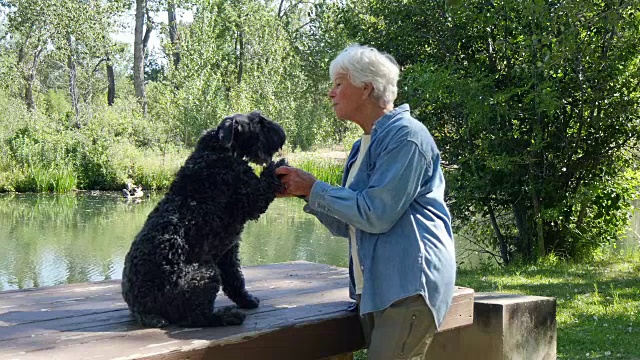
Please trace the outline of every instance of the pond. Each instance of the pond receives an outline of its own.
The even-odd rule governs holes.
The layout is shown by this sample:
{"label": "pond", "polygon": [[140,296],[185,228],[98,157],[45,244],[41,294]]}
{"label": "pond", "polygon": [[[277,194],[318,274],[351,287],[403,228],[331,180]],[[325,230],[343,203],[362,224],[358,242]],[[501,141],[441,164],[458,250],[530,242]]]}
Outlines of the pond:
{"label": "pond", "polygon": [[[0,290],[6,290],[121,278],[123,262],[131,242],[160,198],[159,194],[137,202],[124,200],[119,193],[96,192],[67,195],[35,194],[0,194]],[[264,215],[246,225],[240,255],[244,266],[300,260],[329,264],[344,267],[348,266],[347,243],[344,239],[334,237],[313,217],[302,211],[301,199],[276,199]]]}
{"label": "pond", "polygon": [[[120,279],[124,258],[134,237],[161,196],[156,194],[137,202],[124,200],[119,193],[87,192],[67,195],[37,194],[0,194],[0,291],[61,284],[114,279]],[[346,239],[334,237],[312,216],[302,211],[302,199],[288,198],[275,200],[260,218],[247,224],[244,231],[240,255],[244,266],[302,260],[344,267],[348,266],[348,248]],[[459,265],[471,268],[484,258],[470,250],[462,237],[456,237]],[[630,235],[633,240],[620,245],[620,247],[637,246],[640,222],[635,215]]]}

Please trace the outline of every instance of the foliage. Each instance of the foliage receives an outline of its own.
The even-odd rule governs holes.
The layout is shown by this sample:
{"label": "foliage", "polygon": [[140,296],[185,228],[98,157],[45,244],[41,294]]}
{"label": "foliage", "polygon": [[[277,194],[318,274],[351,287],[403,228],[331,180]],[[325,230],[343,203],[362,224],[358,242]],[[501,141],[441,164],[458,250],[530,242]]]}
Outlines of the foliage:
{"label": "foliage", "polygon": [[32,98],[51,90],[65,89],[70,97],[74,112],[77,117],[82,103],[91,102],[95,94],[107,88],[103,73],[97,71],[97,66],[107,53],[117,51],[116,46],[110,38],[110,33],[116,30],[116,15],[121,13],[129,6],[127,1],[119,0],[105,2],[97,0],[83,1],[19,0],[6,0],[3,5],[8,9],[6,17],[7,27],[10,36],[4,42],[4,46],[14,57],[16,72],[11,75],[18,85],[14,88],[30,109],[37,105]]}
{"label": "foliage", "polygon": [[[2,151],[8,156],[0,161],[1,185],[3,190],[45,190],[35,180],[60,171],[70,174],[70,183],[81,189],[117,189],[121,182],[132,177],[143,177],[151,187],[165,187],[172,175],[162,161],[149,173],[135,166],[143,162],[130,160],[152,152],[152,159],[182,158],[182,146],[191,147],[204,130],[215,126],[230,113],[258,110],[283,125],[288,135],[287,146],[292,149],[307,149],[314,145],[343,139],[349,128],[334,117],[326,97],[328,59],[342,46],[337,35],[325,35],[321,30],[334,26],[327,10],[331,3],[320,0],[309,2],[283,1],[176,1],[176,5],[193,11],[194,19],[192,23],[179,23],[180,46],[163,41],[164,49],[147,57],[147,116],[131,99],[133,92],[130,73],[132,56],[125,53],[125,47],[114,44],[109,35],[119,30],[118,17],[132,4],[124,1],[59,2],[48,0],[5,0],[2,4],[6,20],[0,28],[0,89],[0,101],[8,100],[6,116],[0,122],[5,131],[0,136],[0,141],[9,146]],[[107,83],[105,71],[100,70],[108,57],[116,72],[117,92],[114,108],[104,106]],[[180,50],[182,60],[177,67],[164,61],[172,51]],[[147,3],[153,12],[165,11],[165,3],[154,1]],[[154,31],[168,31],[153,18]],[[323,48],[314,48],[314,41],[323,41]],[[19,105],[12,99],[22,99],[24,106]]]}
{"label": "foliage", "polygon": [[476,292],[491,291],[553,297],[557,300],[558,359],[585,359],[609,357],[619,359],[634,359],[640,356],[640,350],[633,340],[637,338],[640,331],[639,320],[640,279],[637,275],[640,270],[640,253],[636,252],[616,253],[608,252],[588,263],[562,262],[552,256],[541,258],[539,262],[533,265],[515,266],[504,269],[485,271],[479,269],[459,271],[457,285],[473,288]]}
{"label": "foliage", "polygon": [[0,160],[0,191],[39,192],[66,192],[78,189],[120,190],[128,180],[141,185],[146,189],[165,189],[188,153],[177,144],[167,142],[163,124],[154,125],[144,119],[139,112],[135,99],[121,100],[111,107],[96,105],[92,110],[93,116],[88,126],[78,129],[56,117],[50,118],[36,110],[29,112],[24,105],[15,100],[9,99],[0,92],[0,111],[12,115],[7,122],[0,122],[0,140],[2,152]]}
{"label": "foliage", "polygon": [[[352,40],[370,44],[394,55],[403,69],[399,102],[409,102],[416,116],[427,125],[441,148],[449,186],[448,195],[456,223],[465,225],[477,242],[486,246],[505,263],[532,260],[550,252],[562,257],[590,256],[594,249],[614,241],[625,224],[629,201],[636,195],[634,167],[638,158],[631,149],[637,144],[640,118],[639,0],[537,1],[441,1],[393,0],[333,1],[329,0],[297,1],[211,0],[175,1],[177,7],[193,10],[193,22],[178,22],[179,43],[167,41],[167,28],[154,19],[154,32],[160,31],[163,48],[147,57],[147,111],[142,111],[132,98],[131,67],[132,57],[125,45],[116,45],[109,35],[119,30],[118,18],[131,6],[131,1],[104,1],[3,0],[0,39],[0,107],[5,109],[1,123],[0,189],[120,188],[122,182],[133,178],[159,189],[170,181],[172,170],[204,130],[215,126],[228,114],[257,110],[284,125],[290,151],[331,143],[350,144],[361,130],[334,117],[326,97],[329,61]],[[104,106],[108,77],[102,69],[107,58],[116,71],[117,95],[114,107]],[[165,2],[149,1],[151,11],[167,11]],[[180,52],[180,65],[166,60]]]}
{"label": "foliage", "polygon": [[344,164],[329,160],[309,157],[297,160],[291,164],[305,171],[312,173],[317,179],[338,187],[341,184]]}
{"label": "foliage", "polygon": [[549,252],[565,257],[589,256],[595,248],[613,241],[624,227],[630,200],[636,195],[636,189],[624,175],[634,161],[629,150],[635,146],[640,135],[640,58],[637,49],[640,44],[640,4],[637,0],[621,1],[481,1],[465,1],[463,6],[447,6],[442,2],[368,0],[348,3],[341,20],[356,39],[394,54],[404,70],[401,82],[401,100],[409,103],[417,117],[427,125],[439,144],[446,165],[452,212],[461,223],[479,220],[489,224],[493,231],[484,241],[499,251],[504,264],[514,260],[529,261]]}
{"label": "foliage", "polygon": [[[630,360],[637,359],[640,354],[640,349],[635,342],[640,332],[640,280],[637,275],[640,270],[640,253],[636,251],[627,253],[606,253],[590,264],[559,261],[557,257],[549,256],[540,259],[538,263],[531,265],[512,266],[504,269],[472,269],[458,271],[457,285],[471,288],[478,292],[496,292],[556,298],[557,308],[557,359],[582,359],[609,358]],[[355,353],[354,359],[367,360],[366,349]]]}
{"label": "foliage", "polygon": [[288,145],[294,149],[298,148],[307,149],[316,143],[332,139],[334,134],[331,126],[336,123],[326,97],[326,68],[321,70],[324,76],[317,77],[318,69],[307,64],[315,59],[307,57],[308,53],[301,50],[303,46],[302,38],[311,31],[303,24],[308,6],[303,3],[285,3],[288,7],[278,10],[268,3],[252,1],[219,1],[195,1],[193,23],[180,27],[181,39],[180,46],[181,60],[179,68],[167,68],[166,81],[156,86],[157,95],[150,95],[149,106],[152,113],[157,105],[164,118],[173,122],[171,126],[184,143],[191,145],[196,141],[202,131],[218,124],[222,118],[233,113],[258,110],[283,125],[288,135]]}

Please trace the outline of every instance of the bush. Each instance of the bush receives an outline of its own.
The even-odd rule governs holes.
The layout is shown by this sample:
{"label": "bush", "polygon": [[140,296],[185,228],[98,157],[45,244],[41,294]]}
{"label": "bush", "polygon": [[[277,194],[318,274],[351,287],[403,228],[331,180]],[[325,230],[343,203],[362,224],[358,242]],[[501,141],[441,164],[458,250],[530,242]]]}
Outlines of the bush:
{"label": "bush", "polygon": [[640,113],[638,109],[640,78],[640,60],[637,49],[640,44],[640,11],[635,1],[624,1],[614,4],[600,1],[536,2],[509,0],[488,3],[480,0],[467,0],[464,6],[446,6],[444,2],[396,1],[368,0],[350,3],[346,11],[359,11],[363,16],[344,16],[345,25],[360,42],[371,44],[395,55],[403,70],[399,96],[409,102],[417,118],[425,123],[437,142],[448,170],[447,183],[453,216],[463,221],[480,218],[492,232],[489,244],[497,247],[505,264],[516,257],[532,262],[548,253],[580,259],[615,238],[625,226],[627,206],[636,194],[623,174],[635,163],[628,153],[640,142]]}
{"label": "bush", "polygon": [[150,189],[166,189],[187,153],[168,139],[163,123],[157,124],[142,116],[138,110],[136,101],[132,98],[120,100],[112,107],[96,105],[83,114],[81,123],[86,125],[79,129],[60,118],[61,112],[54,109],[63,109],[64,102],[57,97],[56,92],[49,92],[51,114],[44,115],[36,110],[29,112],[17,102],[0,95],[0,111],[4,110],[7,116],[0,120],[0,127],[3,131],[0,140],[3,144],[0,162],[0,191],[37,192],[67,192],[77,189],[120,190],[128,180]]}

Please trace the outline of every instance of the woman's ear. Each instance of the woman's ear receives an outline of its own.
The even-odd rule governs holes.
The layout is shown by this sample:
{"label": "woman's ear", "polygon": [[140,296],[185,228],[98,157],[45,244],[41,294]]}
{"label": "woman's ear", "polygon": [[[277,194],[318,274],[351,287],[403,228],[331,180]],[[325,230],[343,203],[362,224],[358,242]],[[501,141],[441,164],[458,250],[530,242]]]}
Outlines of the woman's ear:
{"label": "woman's ear", "polygon": [[363,86],[363,94],[362,99],[367,99],[373,92],[373,85],[370,83],[365,83]]}

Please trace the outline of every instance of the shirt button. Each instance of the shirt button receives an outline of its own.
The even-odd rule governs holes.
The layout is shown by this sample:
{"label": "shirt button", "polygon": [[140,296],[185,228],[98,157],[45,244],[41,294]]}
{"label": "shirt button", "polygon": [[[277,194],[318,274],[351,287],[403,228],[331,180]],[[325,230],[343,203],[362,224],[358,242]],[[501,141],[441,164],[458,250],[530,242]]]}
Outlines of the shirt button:
{"label": "shirt button", "polygon": [[364,269],[364,266],[360,266],[361,271],[365,270]]}

